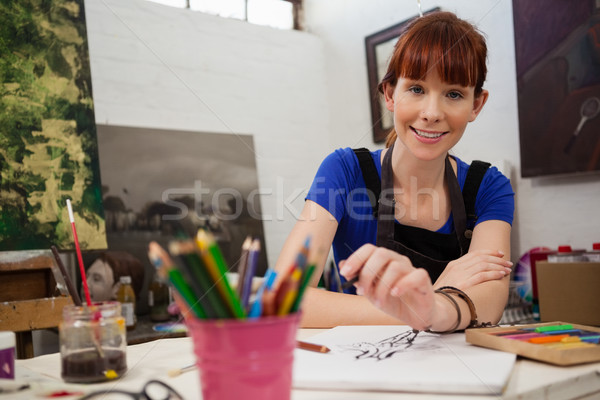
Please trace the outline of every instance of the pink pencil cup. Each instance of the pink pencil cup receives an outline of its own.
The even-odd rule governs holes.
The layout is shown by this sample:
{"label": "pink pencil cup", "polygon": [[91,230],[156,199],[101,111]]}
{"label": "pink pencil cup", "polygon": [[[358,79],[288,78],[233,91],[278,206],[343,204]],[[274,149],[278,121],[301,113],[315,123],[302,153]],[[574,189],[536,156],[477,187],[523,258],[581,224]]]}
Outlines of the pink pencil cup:
{"label": "pink pencil cup", "polygon": [[241,399],[282,400],[290,400],[292,379],[293,353],[296,346],[296,335],[300,319],[300,312],[281,317],[273,316],[247,320],[208,320],[190,319],[186,321],[194,346],[202,390],[202,400],[237,400]]}

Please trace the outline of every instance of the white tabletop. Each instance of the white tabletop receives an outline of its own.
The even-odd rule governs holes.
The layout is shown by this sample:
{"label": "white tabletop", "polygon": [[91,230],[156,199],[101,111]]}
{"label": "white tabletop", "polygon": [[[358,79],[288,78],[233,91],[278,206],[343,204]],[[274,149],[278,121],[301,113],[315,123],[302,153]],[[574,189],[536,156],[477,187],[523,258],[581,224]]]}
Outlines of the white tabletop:
{"label": "white tabletop", "polygon": [[[137,345],[129,346],[127,350],[128,372],[122,379],[106,383],[89,385],[75,385],[63,383],[60,377],[60,354],[50,354],[26,360],[16,360],[16,380],[30,382],[31,389],[16,393],[0,394],[0,399],[31,399],[33,394],[47,394],[54,391],[64,391],[84,393],[101,389],[118,388],[131,391],[140,390],[149,379],[159,379],[171,385],[183,395],[185,399],[201,399],[201,393],[198,372],[194,370],[175,377],[168,376],[168,371],[194,364],[194,356],[190,339],[186,338],[164,339]],[[523,359],[518,359],[502,399],[567,399],[586,396],[586,398],[600,398],[600,363],[587,364],[568,367],[559,367]],[[307,399],[343,399],[348,400],[368,398],[372,400],[387,399],[464,399],[464,396],[417,393],[343,391],[294,390],[291,397],[295,400]],[[300,329],[298,339],[305,339],[324,330],[308,329]],[[468,396],[468,400],[491,399],[498,399],[498,396]],[[74,399],[78,396],[60,397],[66,399]]]}

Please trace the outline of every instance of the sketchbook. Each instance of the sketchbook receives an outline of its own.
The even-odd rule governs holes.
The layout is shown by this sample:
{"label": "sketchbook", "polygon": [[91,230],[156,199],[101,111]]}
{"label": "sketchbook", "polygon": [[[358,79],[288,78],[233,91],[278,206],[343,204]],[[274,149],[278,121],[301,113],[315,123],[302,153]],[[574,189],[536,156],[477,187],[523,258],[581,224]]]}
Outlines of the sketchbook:
{"label": "sketchbook", "polygon": [[362,390],[494,395],[502,393],[507,383],[516,359],[514,354],[483,348],[466,343],[464,333],[444,335],[422,332],[416,335],[409,326],[340,326],[309,338],[305,341],[327,346],[332,350],[328,353],[317,353],[296,349],[294,354],[293,387],[308,389]]}

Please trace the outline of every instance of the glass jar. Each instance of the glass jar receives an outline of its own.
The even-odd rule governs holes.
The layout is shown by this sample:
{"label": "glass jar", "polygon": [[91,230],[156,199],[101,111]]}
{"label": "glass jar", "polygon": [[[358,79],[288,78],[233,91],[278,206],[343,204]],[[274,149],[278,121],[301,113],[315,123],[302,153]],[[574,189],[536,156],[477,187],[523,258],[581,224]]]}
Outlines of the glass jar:
{"label": "glass jar", "polygon": [[103,303],[96,303],[91,306],[66,306],[63,310],[63,319],[59,325],[59,334],[61,358],[62,375],[63,381],[75,383],[88,383],[105,381],[121,377],[127,371],[126,358],[126,336],[125,321],[121,314],[121,308],[119,302],[107,302]]}

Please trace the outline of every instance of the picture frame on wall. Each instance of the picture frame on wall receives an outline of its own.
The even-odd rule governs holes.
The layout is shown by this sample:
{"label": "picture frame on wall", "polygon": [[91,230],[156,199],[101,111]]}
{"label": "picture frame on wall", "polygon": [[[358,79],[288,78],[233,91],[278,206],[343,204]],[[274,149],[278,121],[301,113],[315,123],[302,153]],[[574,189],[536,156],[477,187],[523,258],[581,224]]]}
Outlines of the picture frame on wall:
{"label": "picture frame on wall", "polygon": [[[413,16],[413,17],[370,35],[365,38],[366,55],[369,89],[369,93],[373,134],[373,139],[375,143],[383,143],[393,126],[393,121],[392,114],[386,109],[384,99],[378,91],[378,85],[385,75],[390,56],[393,52],[394,47],[400,36],[411,22],[419,16]],[[436,7],[423,14],[439,11],[440,7]]]}

